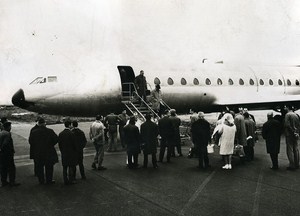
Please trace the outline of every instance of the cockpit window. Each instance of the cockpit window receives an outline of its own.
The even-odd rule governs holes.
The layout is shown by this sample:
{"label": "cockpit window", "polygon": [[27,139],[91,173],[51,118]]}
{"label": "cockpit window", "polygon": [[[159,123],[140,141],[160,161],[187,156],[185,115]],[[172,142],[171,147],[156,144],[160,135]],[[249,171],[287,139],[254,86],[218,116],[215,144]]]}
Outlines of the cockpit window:
{"label": "cockpit window", "polygon": [[33,84],[45,83],[46,82],[46,78],[42,77],[37,77],[37,78],[33,80],[30,84],[30,85]]}
{"label": "cockpit window", "polygon": [[48,82],[57,82],[57,77],[55,76],[48,76]]}

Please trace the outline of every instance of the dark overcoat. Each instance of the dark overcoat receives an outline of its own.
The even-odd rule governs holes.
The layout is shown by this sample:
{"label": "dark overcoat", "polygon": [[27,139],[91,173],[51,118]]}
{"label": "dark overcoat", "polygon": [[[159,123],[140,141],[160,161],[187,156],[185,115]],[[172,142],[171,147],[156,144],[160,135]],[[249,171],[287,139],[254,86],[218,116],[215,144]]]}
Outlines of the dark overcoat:
{"label": "dark overcoat", "polygon": [[124,127],[124,139],[125,143],[127,146],[127,153],[136,154],[140,153],[140,135],[138,127],[132,124],[129,124]]}
{"label": "dark overcoat", "polygon": [[171,138],[172,138],[172,140],[173,144],[177,145],[180,144],[181,140],[180,139],[180,127],[179,129],[181,122],[181,120],[176,116],[171,116],[169,117],[170,119],[172,124],[173,134]]}
{"label": "dark overcoat", "polygon": [[164,118],[159,119],[158,124],[159,133],[161,137],[165,138],[169,138],[173,136],[174,132],[172,123],[169,117],[167,116],[162,117]]}
{"label": "dark overcoat", "polygon": [[31,142],[30,143],[30,138],[32,134],[33,131],[39,127],[37,124],[30,130],[29,140],[30,150],[29,148],[30,154],[30,159],[34,159],[34,154],[33,151],[34,153],[34,148]]}
{"label": "dark overcoat", "polygon": [[266,142],[267,153],[276,154],[278,154],[280,151],[280,140],[282,128],[282,126],[280,122],[272,118],[267,121],[267,122],[263,124],[262,131],[262,135]]}
{"label": "dark overcoat", "polygon": [[75,138],[76,140],[74,133],[69,129],[64,129],[59,135],[58,140],[59,146],[60,152],[61,150],[62,164],[64,166],[76,166],[78,163],[78,154],[79,150],[77,148]]}
{"label": "dark overcoat", "polygon": [[145,144],[144,147],[144,154],[151,154],[156,153],[157,149],[158,141],[158,133],[159,135],[158,127],[155,123],[150,120],[148,120],[142,124],[141,127],[141,142]]}
{"label": "dark overcoat", "polygon": [[32,155],[34,159],[42,163],[49,164],[54,164],[58,162],[58,158],[57,153],[54,147],[57,143],[58,141],[58,137],[56,133],[51,129],[47,128],[44,126],[39,126],[32,130],[32,131],[29,138],[29,142],[31,146],[32,150]]}
{"label": "dark overcoat", "polygon": [[139,95],[141,95],[145,94],[145,93],[147,89],[147,84],[145,76],[141,75],[137,75],[139,76],[136,76],[135,81],[136,87]]}
{"label": "dark overcoat", "polygon": [[193,123],[191,127],[192,141],[196,146],[197,148],[201,150],[205,150],[206,149],[209,142],[211,142],[210,129],[210,124],[204,119],[199,119]]}
{"label": "dark overcoat", "polygon": [[12,158],[15,152],[14,147],[13,140],[11,136],[11,133],[5,130],[4,130],[0,132],[0,155],[11,156]]}
{"label": "dark overcoat", "polygon": [[85,148],[87,141],[86,137],[84,133],[81,129],[77,128],[73,128],[72,131],[74,134],[76,139],[75,140],[76,144],[76,148],[78,151],[78,159],[79,161],[83,160],[83,149]]}

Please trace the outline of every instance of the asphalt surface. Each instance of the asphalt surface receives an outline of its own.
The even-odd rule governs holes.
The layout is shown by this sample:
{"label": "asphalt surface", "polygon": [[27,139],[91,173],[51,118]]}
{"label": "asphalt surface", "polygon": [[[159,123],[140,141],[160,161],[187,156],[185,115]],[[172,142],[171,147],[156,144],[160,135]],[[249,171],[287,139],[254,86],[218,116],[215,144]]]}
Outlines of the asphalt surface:
{"label": "asphalt surface", "polygon": [[[211,168],[207,170],[197,170],[197,158],[187,159],[189,145],[183,146],[184,156],[172,158],[171,163],[159,163],[159,169],[153,169],[150,157],[148,169],[128,170],[125,165],[126,159],[126,152],[122,150],[112,153],[105,152],[103,165],[109,169],[102,171],[95,171],[91,168],[94,152],[93,146],[89,142],[86,149],[84,161],[86,170],[87,180],[81,180],[77,171],[77,184],[67,186],[63,184],[61,163],[55,164],[54,177],[56,184],[52,185],[39,185],[37,178],[33,176],[33,164],[28,155],[29,151],[28,138],[29,131],[33,124],[15,124],[11,127],[16,150],[15,161],[17,168],[17,176],[16,181],[22,184],[17,187],[8,187],[0,188],[0,215],[61,215],[181,215],[284,215],[300,215],[300,170],[292,171],[285,170],[288,163],[285,151],[285,142],[283,136],[281,143],[281,152],[279,156],[279,171],[269,170],[271,163],[265,149],[265,144],[261,137],[255,147],[255,160],[241,165],[238,157],[233,158],[233,170],[221,170],[223,164],[216,148],[214,153],[209,155]],[[87,133],[90,123],[79,123],[79,127]],[[49,127],[54,129],[58,133],[63,129],[63,125],[53,125]],[[143,163],[143,156],[139,155],[139,164]]]}

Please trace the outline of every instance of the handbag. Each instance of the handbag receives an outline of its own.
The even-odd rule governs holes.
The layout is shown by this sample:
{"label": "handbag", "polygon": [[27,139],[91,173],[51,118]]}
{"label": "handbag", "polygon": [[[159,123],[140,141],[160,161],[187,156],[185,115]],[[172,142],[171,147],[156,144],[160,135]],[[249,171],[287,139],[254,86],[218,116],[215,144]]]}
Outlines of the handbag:
{"label": "handbag", "polygon": [[207,151],[209,154],[214,153],[214,147],[213,149],[214,145],[215,144],[208,144],[207,149]]}

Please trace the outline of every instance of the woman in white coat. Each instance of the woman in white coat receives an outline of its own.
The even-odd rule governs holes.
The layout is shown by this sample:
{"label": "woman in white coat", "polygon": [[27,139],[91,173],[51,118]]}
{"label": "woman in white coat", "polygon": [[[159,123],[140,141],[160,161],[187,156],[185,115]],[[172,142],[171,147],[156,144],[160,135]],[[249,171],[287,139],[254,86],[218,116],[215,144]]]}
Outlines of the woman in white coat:
{"label": "woman in white coat", "polygon": [[234,125],[234,121],[233,117],[230,113],[226,113],[223,117],[222,119],[222,123],[218,126],[217,133],[219,133],[220,137],[219,139],[220,153],[223,157],[225,162],[225,165],[221,168],[226,169],[232,169],[231,160],[234,149],[234,142],[236,130],[236,126]]}

